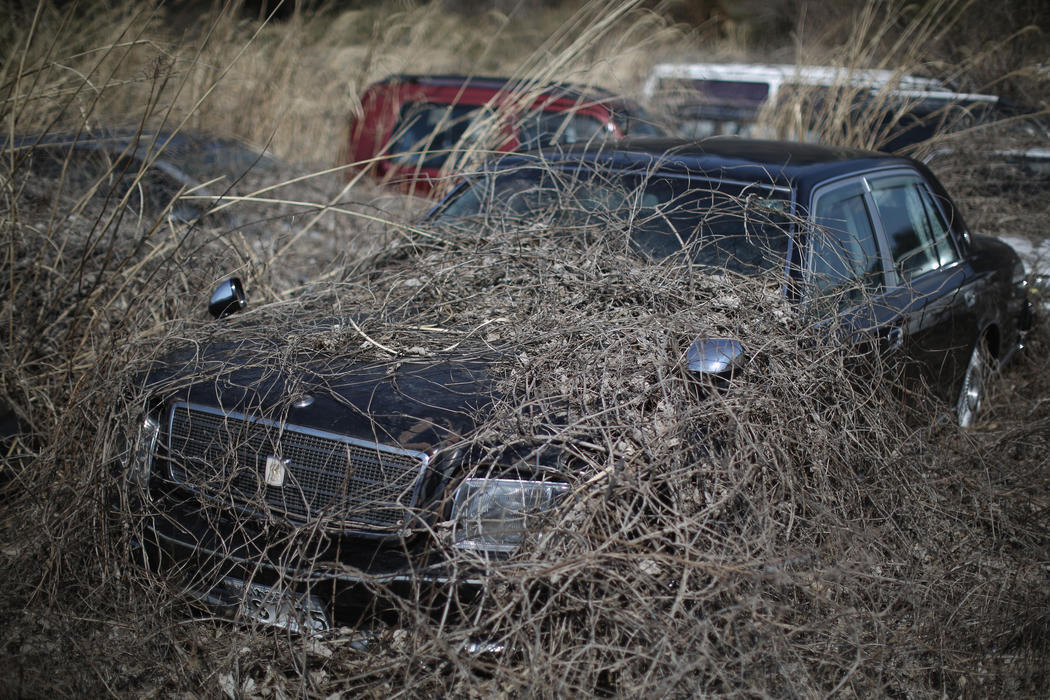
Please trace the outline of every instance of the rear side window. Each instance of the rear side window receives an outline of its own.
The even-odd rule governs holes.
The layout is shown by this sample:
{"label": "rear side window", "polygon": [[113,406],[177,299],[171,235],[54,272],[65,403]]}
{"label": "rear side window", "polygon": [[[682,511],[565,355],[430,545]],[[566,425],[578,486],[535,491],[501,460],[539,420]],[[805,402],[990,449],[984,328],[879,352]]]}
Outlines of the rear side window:
{"label": "rear side window", "polygon": [[769,84],[765,82],[734,80],[705,80],[699,79],[692,81],[692,88],[698,92],[701,99],[705,101],[723,103],[757,105],[765,101],[769,93]]}
{"label": "rear side window", "polygon": [[876,180],[871,183],[873,198],[884,229],[896,270],[902,279],[907,280],[956,261],[958,256],[950,237],[948,229],[927,188],[917,177],[903,176]]}
{"label": "rear side window", "polygon": [[875,291],[884,284],[884,271],[874,228],[865,198],[862,183],[856,182],[832,190],[820,196],[814,206],[809,258],[810,279],[818,295],[842,294],[844,301],[857,301],[865,291]]}

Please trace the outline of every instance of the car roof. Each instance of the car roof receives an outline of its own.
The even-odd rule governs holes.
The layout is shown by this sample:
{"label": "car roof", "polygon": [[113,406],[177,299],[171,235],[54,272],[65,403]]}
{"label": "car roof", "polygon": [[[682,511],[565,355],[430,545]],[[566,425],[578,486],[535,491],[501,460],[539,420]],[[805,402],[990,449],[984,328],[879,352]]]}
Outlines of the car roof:
{"label": "car roof", "polygon": [[395,74],[386,77],[376,84],[403,83],[439,87],[463,87],[474,89],[497,91],[538,90],[545,94],[556,94],[560,97],[577,98],[604,99],[619,101],[623,98],[603,88],[593,86],[561,82],[538,82],[523,78],[515,78],[503,76],[488,76],[457,74]]}
{"label": "car roof", "polygon": [[[278,161],[265,151],[235,139],[216,137],[202,132],[161,130],[144,130],[105,127],[89,132],[67,132],[63,131],[16,136],[11,145],[18,149],[49,148],[74,148],[107,153],[112,156],[127,155],[144,162],[154,158],[154,167],[158,167],[188,184],[203,181],[221,175],[236,178],[249,169],[273,167]],[[0,141],[0,148],[6,144]]]}
{"label": "car roof", "polygon": [[523,154],[508,155],[499,159],[494,166],[500,170],[543,161],[557,167],[584,162],[605,168],[636,170],[658,170],[665,173],[680,173],[808,189],[823,181],[857,172],[902,165],[915,166],[915,162],[908,158],[850,148],[795,142],[721,137],[697,140],[672,138],[637,138],[611,142],[591,142],[559,147],[549,147]]}
{"label": "car roof", "polygon": [[[553,100],[566,100],[604,106],[620,122],[632,120],[654,124],[652,115],[634,100],[601,87],[563,82],[548,82],[502,76],[492,76],[457,74],[392,74],[370,86],[403,84],[437,88],[449,88],[496,93],[536,92],[536,98],[547,98]],[[428,95],[426,100],[444,104],[444,100]],[[448,103],[462,100],[460,95]],[[664,128],[657,125],[658,131],[667,132]],[[444,91],[446,99],[449,91]]]}
{"label": "car roof", "polygon": [[773,99],[781,85],[791,83],[804,85],[829,87],[840,86],[875,89],[892,86],[894,95],[918,98],[939,98],[943,100],[996,103],[1000,98],[995,95],[955,92],[938,80],[881,69],[861,69],[836,66],[808,66],[787,64],[695,63],[665,63],[654,66],[642,90],[647,97],[653,97],[662,79],[758,82],[767,84],[770,89],[769,99]]}

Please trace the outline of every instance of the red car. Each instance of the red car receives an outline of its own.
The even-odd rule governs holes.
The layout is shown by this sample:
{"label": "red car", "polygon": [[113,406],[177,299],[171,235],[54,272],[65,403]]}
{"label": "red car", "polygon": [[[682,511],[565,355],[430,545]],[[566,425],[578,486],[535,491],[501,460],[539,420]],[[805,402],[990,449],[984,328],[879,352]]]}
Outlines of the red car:
{"label": "red car", "polygon": [[599,88],[565,84],[537,84],[499,77],[477,77],[458,75],[395,75],[369,86],[361,96],[362,114],[350,120],[346,153],[348,178],[362,168],[375,177],[412,193],[424,195],[445,191],[440,177],[458,169],[454,162],[445,167],[451,153],[466,154],[475,148],[502,151],[523,150],[534,147],[637,136],[665,134],[637,104]]}

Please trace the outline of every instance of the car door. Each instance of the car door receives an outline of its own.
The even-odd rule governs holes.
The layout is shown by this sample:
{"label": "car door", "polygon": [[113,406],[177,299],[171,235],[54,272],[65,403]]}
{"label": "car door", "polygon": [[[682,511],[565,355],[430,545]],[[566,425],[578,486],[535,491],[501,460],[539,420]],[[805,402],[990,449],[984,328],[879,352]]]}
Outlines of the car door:
{"label": "car door", "polygon": [[808,304],[817,315],[824,316],[855,343],[868,348],[873,342],[884,352],[896,353],[903,345],[901,297],[894,293],[891,268],[876,228],[873,206],[867,184],[863,177],[856,176],[824,185],[815,191],[810,208],[811,226],[809,230],[805,262]]}
{"label": "car door", "polygon": [[910,384],[921,380],[950,394],[973,342],[976,325],[973,308],[976,296],[968,266],[964,264],[941,211],[922,177],[913,171],[897,170],[840,180],[816,189],[810,210],[812,224],[805,266],[810,300],[825,315],[835,316],[857,342],[868,343],[874,338],[887,359],[901,358]]}
{"label": "car door", "polygon": [[949,398],[977,337],[976,303],[977,299],[976,283],[971,268],[966,263],[926,180],[916,171],[901,170],[866,176],[874,218],[889,269],[886,297],[899,312],[896,324],[889,332],[894,335],[906,356],[915,361],[915,368],[925,381]]}

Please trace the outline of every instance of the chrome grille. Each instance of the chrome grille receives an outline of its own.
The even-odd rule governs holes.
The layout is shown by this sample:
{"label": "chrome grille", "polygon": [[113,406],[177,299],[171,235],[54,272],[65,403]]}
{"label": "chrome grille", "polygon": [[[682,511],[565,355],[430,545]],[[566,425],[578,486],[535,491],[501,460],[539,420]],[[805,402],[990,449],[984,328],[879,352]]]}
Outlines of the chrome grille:
{"label": "chrome grille", "polygon": [[[403,524],[416,503],[426,458],[424,453],[352,439],[347,437],[179,402],[171,410],[168,443],[171,478],[206,496],[232,505],[286,517],[294,522],[319,521],[333,528],[393,529]],[[279,462],[280,485],[267,484],[267,460]]]}

